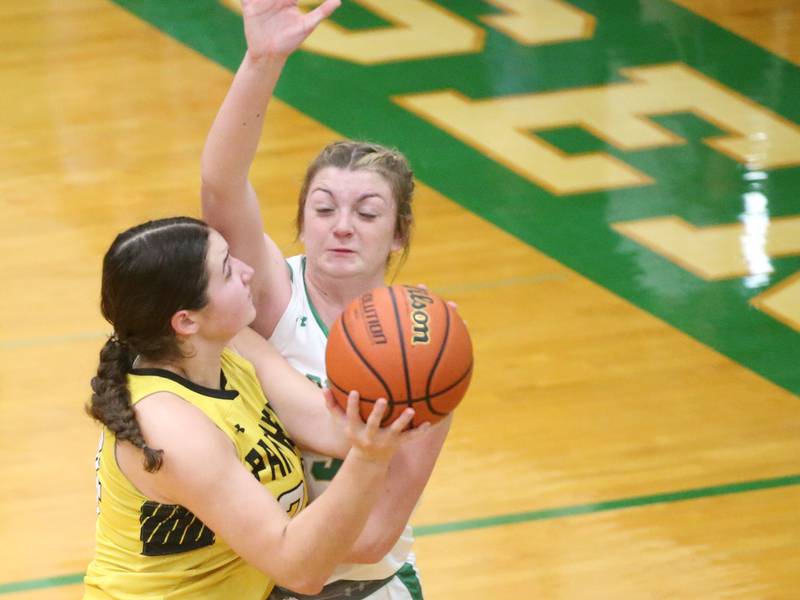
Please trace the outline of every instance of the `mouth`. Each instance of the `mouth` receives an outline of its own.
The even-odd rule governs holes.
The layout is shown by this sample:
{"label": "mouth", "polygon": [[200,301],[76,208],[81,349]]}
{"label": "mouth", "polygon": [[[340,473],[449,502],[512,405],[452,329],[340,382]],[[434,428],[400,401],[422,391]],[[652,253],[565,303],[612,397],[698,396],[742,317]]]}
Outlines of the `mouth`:
{"label": "mouth", "polygon": [[331,249],[331,252],[338,255],[347,255],[356,253],[352,250],[343,248],[333,248],[335,249]]}

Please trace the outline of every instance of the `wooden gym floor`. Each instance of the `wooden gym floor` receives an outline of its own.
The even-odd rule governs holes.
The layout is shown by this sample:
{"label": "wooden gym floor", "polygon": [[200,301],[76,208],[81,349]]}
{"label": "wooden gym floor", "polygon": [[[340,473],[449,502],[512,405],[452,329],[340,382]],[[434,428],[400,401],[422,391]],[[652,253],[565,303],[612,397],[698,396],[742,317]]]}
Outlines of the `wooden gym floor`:
{"label": "wooden gym floor", "polygon": [[[396,281],[423,283],[456,301],[473,334],[477,364],[474,382],[414,521],[426,599],[797,599],[800,586],[800,425],[798,245],[800,4],[791,0],[615,0],[497,0],[462,4],[453,0],[365,0],[345,3],[336,26],[319,33],[309,51],[290,64],[253,172],[271,232],[287,251],[293,248],[292,215],[304,165],[331,138],[358,135],[397,145],[410,156],[420,178],[415,238],[410,259]],[[199,156],[207,130],[228,85],[241,43],[234,3],[211,0],[31,0],[0,5],[0,275],[5,291],[0,297],[0,599],[80,599],[80,579],[93,550],[95,426],[81,411],[106,327],[98,312],[100,259],[116,232],[136,222],[173,214],[198,214]],[[600,165],[577,163],[586,152],[615,158]],[[609,107],[600,121],[590,121],[596,103]],[[401,29],[408,39],[384,40],[389,29]],[[665,87],[629,79],[666,77]],[[707,141],[727,134],[728,146]]]}

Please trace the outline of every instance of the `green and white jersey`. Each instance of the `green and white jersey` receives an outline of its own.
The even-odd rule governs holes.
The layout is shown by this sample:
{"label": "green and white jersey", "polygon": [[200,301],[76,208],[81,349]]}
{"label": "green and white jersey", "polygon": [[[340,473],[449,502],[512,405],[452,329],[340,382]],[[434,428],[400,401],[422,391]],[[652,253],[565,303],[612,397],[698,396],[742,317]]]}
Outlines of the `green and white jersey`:
{"label": "green and white jersey", "polygon": [[[277,325],[270,340],[292,366],[318,385],[326,385],[325,357],[328,329],[317,313],[308,295],[305,280],[306,256],[298,255],[287,259],[292,279],[292,294],[288,305]],[[403,566],[411,550],[413,535],[411,527],[407,524],[404,532],[389,554],[376,564],[339,565],[329,581],[342,579],[355,580],[370,580],[388,577]],[[327,487],[341,465],[341,460],[303,451],[304,470],[311,500],[319,496]]]}

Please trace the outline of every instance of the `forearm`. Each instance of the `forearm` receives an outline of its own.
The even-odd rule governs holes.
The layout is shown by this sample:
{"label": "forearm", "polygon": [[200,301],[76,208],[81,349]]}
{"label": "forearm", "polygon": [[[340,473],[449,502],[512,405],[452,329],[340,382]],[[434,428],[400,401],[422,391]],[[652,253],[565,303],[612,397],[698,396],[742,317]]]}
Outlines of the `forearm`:
{"label": "forearm", "polygon": [[452,423],[452,414],[435,426],[421,438],[400,448],[395,454],[389,466],[381,494],[371,512],[365,527],[346,556],[346,563],[373,563],[382,559],[392,548],[402,534],[412,514],[431,475]]}
{"label": "forearm", "polygon": [[346,554],[343,562],[358,564],[371,564],[380,561],[392,548],[404,531],[413,508],[408,513],[408,518],[398,517],[391,511],[406,512],[397,504],[405,504],[401,501],[398,503],[398,496],[401,491],[391,479],[397,479],[392,472],[394,465],[390,465],[380,495],[372,509],[363,529]]}
{"label": "forearm", "polygon": [[326,405],[333,406],[329,392],[323,391],[297,370],[278,352],[274,345],[251,329],[247,328],[237,334],[230,346],[253,364],[264,392],[293,439],[300,447],[323,455],[342,459],[346,457],[352,445],[342,424]]}
{"label": "forearm", "polygon": [[256,152],[262,132],[266,109],[285,62],[286,57],[265,55],[255,59],[249,51],[244,58],[211,128],[205,145],[201,161],[202,175],[204,186],[214,191],[226,191],[232,188],[237,189],[247,185],[248,173]]}
{"label": "forearm", "polygon": [[304,589],[315,589],[322,586],[337,565],[343,562],[350,548],[361,532],[368,518],[372,507],[383,489],[387,463],[362,458],[355,449],[349,453],[333,481],[322,495],[290,522],[285,532],[286,583],[295,582],[296,592],[301,591],[296,582],[301,582]]}

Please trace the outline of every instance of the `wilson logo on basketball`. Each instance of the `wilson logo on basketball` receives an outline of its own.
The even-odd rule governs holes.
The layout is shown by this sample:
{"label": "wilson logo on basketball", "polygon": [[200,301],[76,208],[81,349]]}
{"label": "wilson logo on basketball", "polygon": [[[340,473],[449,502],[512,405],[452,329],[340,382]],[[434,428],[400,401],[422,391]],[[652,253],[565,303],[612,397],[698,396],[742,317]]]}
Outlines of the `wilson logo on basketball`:
{"label": "wilson logo on basketball", "polygon": [[429,323],[430,317],[427,309],[428,305],[432,304],[433,300],[426,290],[418,288],[405,287],[412,310],[410,315],[413,326],[413,333],[411,341],[412,345],[421,344],[427,344],[430,342],[429,329]]}

